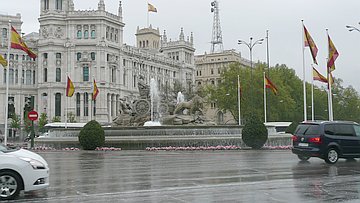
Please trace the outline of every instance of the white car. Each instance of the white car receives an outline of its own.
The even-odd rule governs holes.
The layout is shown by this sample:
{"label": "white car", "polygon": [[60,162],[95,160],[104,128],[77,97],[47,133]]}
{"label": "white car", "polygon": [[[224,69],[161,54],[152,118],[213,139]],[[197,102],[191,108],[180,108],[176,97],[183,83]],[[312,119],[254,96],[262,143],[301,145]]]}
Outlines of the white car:
{"label": "white car", "polygon": [[38,190],[43,189],[49,186],[49,168],[47,162],[39,155],[33,152],[27,150],[21,149],[11,149],[1,144],[0,145],[0,200],[6,200],[13,199],[18,196],[19,192],[22,190],[26,191]]}

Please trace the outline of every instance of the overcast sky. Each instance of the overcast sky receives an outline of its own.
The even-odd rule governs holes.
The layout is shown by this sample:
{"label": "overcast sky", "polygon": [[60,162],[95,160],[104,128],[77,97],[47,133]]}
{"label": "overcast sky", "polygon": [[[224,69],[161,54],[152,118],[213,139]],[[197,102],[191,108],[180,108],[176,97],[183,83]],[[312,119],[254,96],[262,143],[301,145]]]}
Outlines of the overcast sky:
{"label": "overcast sky", "polygon": [[[220,6],[220,18],[223,37],[224,49],[233,49],[242,53],[242,57],[249,58],[249,49],[244,45],[236,44],[239,39],[248,41],[251,36],[255,39],[265,38],[267,29],[269,29],[270,65],[285,64],[289,67],[296,70],[297,75],[302,76],[302,19],[315,42],[319,50],[317,58],[319,65],[317,69],[324,75],[326,69],[327,43],[326,28],[330,29],[329,33],[340,55],[336,61],[336,69],[333,75],[344,80],[344,86],[351,85],[360,92],[360,65],[359,61],[360,51],[360,32],[349,32],[344,25],[359,26],[360,16],[359,17],[360,0],[219,0]],[[210,11],[211,0],[149,0],[157,9],[159,13],[150,13],[150,23],[161,31],[166,30],[168,39],[177,40],[182,26],[187,37],[193,31],[196,54],[209,53],[212,34],[213,15]],[[135,45],[135,34],[137,26],[143,27],[147,26],[147,0],[123,0],[123,20],[125,24],[124,33],[124,44]],[[38,21],[40,6],[40,0],[11,0],[1,4],[0,13],[12,15],[21,12],[23,24],[23,32],[28,33],[40,30]],[[97,9],[98,0],[74,0],[75,9]],[[253,59],[266,62],[266,44],[256,46],[253,50]],[[119,0],[105,0],[107,11],[117,14]],[[310,51],[305,49],[305,63],[307,70],[307,81],[311,80],[311,64]]]}

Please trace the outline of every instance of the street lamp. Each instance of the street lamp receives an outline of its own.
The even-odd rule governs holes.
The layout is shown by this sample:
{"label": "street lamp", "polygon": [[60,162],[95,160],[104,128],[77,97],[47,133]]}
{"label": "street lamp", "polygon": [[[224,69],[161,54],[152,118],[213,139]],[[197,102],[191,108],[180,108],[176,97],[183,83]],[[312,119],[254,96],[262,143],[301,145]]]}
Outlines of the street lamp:
{"label": "street lamp", "polygon": [[[253,68],[252,51],[253,47],[258,44],[263,44],[261,43],[265,40],[263,38],[259,39],[254,42],[253,41],[253,37],[250,37],[250,39],[249,43],[246,42],[242,40],[238,40],[238,44],[240,45],[242,44],[246,45],[249,49],[250,53],[250,59],[251,75],[251,83],[253,83]],[[253,84],[251,84],[251,98],[254,98],[252,97],[253,93],[252,89]],[[251,99],[251,103],[253,103],[252,99]]]}
{"label": "street lamp", "polygon": [[[351,32],[355,30],[356,31],[360,32],[360,29],[359,29],[355,27],[350,25],[346,25],[346,28]],[[359,22],[359,24],[360,24],[360,23]]]}

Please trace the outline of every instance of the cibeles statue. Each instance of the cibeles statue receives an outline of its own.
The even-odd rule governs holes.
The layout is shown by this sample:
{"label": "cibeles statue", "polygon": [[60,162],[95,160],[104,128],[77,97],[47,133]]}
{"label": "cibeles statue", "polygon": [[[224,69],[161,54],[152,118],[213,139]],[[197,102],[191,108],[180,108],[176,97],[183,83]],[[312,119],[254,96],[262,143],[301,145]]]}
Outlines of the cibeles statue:
{"label": "cibeles statue", "polygon": [[120,100],[119,98],[120,107],[119,114],[132,114],[133,112],[132,108],[130,104],[126,99],[122,98]]}

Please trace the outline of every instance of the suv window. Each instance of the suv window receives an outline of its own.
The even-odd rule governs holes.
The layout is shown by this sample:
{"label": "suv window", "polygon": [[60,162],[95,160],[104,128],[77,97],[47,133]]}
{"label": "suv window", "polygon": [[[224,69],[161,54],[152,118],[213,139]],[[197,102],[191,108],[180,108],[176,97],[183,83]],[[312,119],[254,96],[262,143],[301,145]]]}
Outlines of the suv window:
{"label": "suv window", "polygon": [[352,124],[326,124],[324,127],[325,133],[330,135],[345,136],[355,136],[355,132],[354,128]]}
{"label": "suv window", "polygon": [[315,135],[320,133],[319,125],[313,124],[300,124],[297,128],[295,132],[296,135]]}
{"label": "suv window", "polygon": [[354,125],[354,128],[356,136],[359,136],[360,138],[360,126],[358,125]]}

